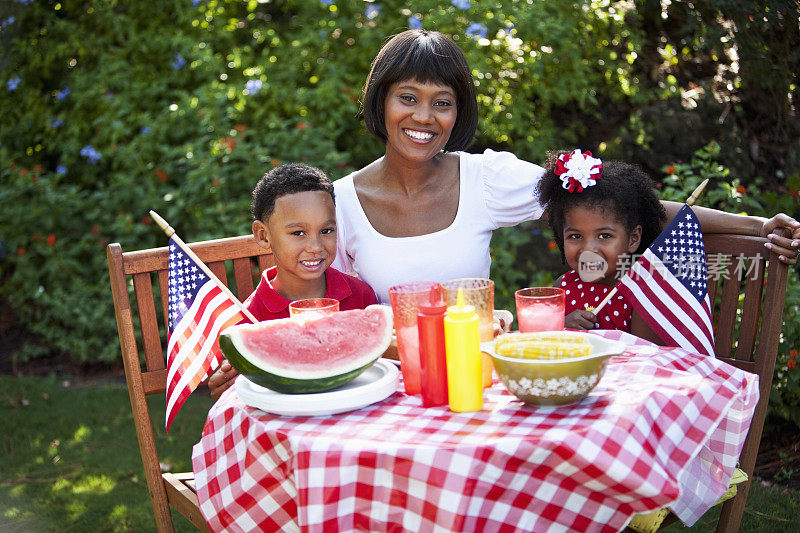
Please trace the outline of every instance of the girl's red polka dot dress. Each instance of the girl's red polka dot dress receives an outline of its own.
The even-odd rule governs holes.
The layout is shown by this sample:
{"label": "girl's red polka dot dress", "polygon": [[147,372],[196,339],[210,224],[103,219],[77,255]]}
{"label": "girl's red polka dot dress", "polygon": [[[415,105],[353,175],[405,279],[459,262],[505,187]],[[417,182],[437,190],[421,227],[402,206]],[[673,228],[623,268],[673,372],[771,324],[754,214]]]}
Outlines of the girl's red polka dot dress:
{"label": "girl's red polka dot dress", "polygon": [[[604,285],[582,281],[575,270],[567,272],[562,278],[561,286],[565,291],[565,316],[578,309],[584,309],[596,307],[605,297],[612,288]],[[616,294],[602,309],[598,317],[597,329],[612,329],[630,332],[630,325],[632,309],[622,295]]]}

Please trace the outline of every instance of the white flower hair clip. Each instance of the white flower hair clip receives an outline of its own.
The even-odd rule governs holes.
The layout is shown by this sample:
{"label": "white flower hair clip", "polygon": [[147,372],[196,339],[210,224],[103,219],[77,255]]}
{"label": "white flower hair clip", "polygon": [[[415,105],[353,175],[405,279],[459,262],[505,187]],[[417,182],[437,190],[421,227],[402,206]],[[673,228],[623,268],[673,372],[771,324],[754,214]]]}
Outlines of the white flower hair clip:
{"label": "white flower hair clip", "polygon": [[586,188],[595,185],[597,180],[601,178],[602,174],[602,161],[592,156],[591,152],[587,151],[584,154],[579,148],[568,154],[561,154],[558,158],[554,171],[555,175],[560,177],[563,188],[571,192],[581,192]]}

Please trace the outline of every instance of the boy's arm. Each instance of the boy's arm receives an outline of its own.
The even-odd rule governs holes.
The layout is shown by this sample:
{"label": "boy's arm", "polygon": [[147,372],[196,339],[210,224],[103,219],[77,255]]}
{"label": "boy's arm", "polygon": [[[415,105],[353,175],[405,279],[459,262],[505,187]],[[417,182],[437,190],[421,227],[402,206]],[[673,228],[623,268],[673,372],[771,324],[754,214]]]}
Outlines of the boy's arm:
{"label": "boy's arm", "polygon": [[[209,388],[211,397],[216,400],[220,397],[222,393],[233,385],[238,374],[236,370],[231,366],[227,359],[223,359],[219,366],[209,377],[206,384]],[[254,312],[255,307],[254,302],[256,291],[249,295],[244,304],[249,311]],[[250,323],[249,319],[245,317],[238,324]]]}
{"label": "boy's arm", "polygon": [[209,388],[211,397],[216,400],[221,396],[223,392],[232,386],[235,382],[235,378],[238,374],[226,359],[223,360],[219,367],[211,375],[208,379],[207,384]]}

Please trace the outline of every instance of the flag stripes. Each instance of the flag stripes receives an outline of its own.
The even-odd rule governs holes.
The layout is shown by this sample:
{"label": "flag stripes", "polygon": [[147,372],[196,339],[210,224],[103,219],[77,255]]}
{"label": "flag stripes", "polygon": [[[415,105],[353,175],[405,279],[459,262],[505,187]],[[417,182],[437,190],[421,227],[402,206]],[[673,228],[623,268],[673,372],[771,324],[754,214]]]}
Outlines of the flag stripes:
{"label": "flag stripes", "polygon": [[632,266],[616,286],[652,330],[667,344],[710,356],[714,356],[714,338],[711,317],[711,302],[708,294],[706,258],[700,224],[690,206],[684,205],[675,217]]}
{"label": "flag stripes", "polygon": [[[619,292],[625,295],[629,301],[637,301],[636,310],[659,337],[666,341],[670,338],[676,345],[685,349],[714,356],[714,345],[711,322],[710,301],[707,293],[702,304],[680,306],[682,302],[697,302],[695,298],[678,282],[668,272],[665,265],[648,249],[633,266],[629,274],[622,279],[618,288]],[[681,327],[681,324],[698,324],[700,328]]]}
{"label": "flag stripes", "polygon": [[167,360],[168,371],[166,393],[167,400],[165,425],[168,431],[176,415],[192,391],[209,376],[223,358],[218,345],[219,333],[225,328],[242,320],[242,315],[238,303],[224,293],[216,280],[210,279],[171,237],[170,242],[169,282],[169,308]]}

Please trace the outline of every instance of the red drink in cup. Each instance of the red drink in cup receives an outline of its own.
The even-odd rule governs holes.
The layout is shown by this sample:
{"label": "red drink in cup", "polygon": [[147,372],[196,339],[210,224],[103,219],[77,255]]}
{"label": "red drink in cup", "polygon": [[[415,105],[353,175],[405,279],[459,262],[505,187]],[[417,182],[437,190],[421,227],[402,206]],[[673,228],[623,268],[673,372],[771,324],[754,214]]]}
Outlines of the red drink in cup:
{"label": "red drink in cup", "polygon": [[391,287],[389,293],[397,339],[397,346],[406,394],[421,394],[420,369],[419,336],[417,319],[420,305],[429,303],[433,290],[441,299],[442,290],[441,285],[435,282],[422,281],[405,283]]}
{"label": "red drink in cup", "polygon": [[523,333],[531,332],[564,330],[565,308],[564,290],[560,288],[548,287],[538,287],[536,288],[527,288],[516,291],[515,296],[519,331]]}

